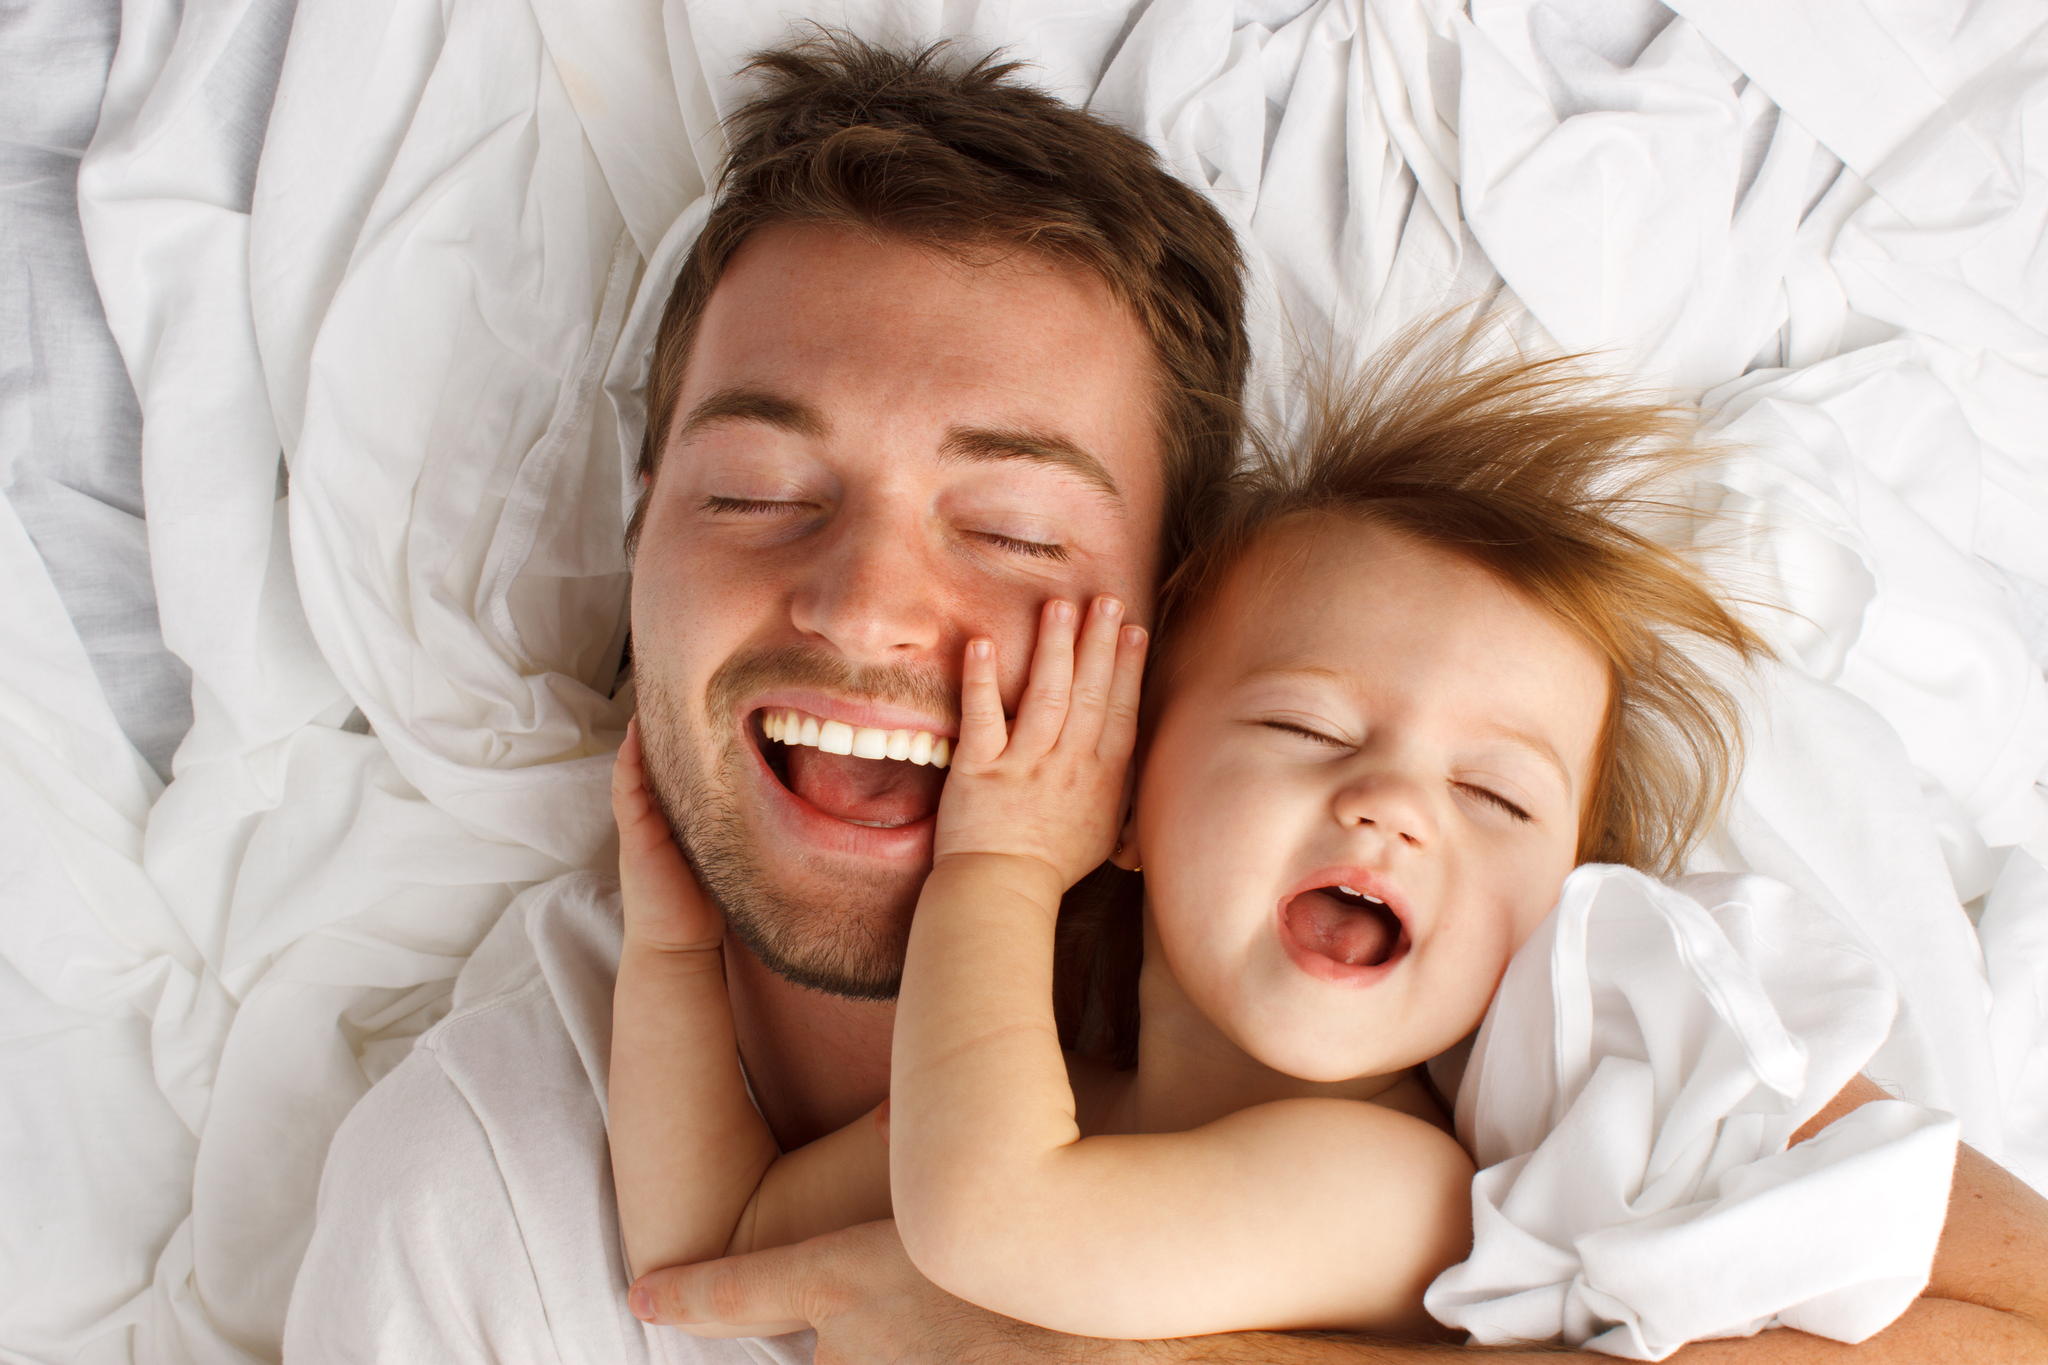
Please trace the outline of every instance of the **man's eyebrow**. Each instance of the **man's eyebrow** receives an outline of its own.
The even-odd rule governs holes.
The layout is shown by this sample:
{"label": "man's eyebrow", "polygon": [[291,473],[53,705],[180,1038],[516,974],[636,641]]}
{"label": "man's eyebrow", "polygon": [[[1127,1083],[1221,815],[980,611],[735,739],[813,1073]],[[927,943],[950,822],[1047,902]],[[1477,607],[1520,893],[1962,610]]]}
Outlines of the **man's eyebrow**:
{"label": "man's eyebrow", "polygon": [[1124,503],[1120,489],[1101,461],[1078,443],[1055,432],[1011,429],[953,427],[939,448],[940,459],[975,461],[1024,460],[1063,468],[1098,488],[1120,507]]}
{"label": "man's eyebrow", "polygon": [[762,390],[736,386],[716,391],[694,406],[677,429],[673,444],[682,444],[708,426],[724,421],[746,421],[759,423],[795,434],[815,438],[825,435],[828,426],[816,410],[798,401]]}

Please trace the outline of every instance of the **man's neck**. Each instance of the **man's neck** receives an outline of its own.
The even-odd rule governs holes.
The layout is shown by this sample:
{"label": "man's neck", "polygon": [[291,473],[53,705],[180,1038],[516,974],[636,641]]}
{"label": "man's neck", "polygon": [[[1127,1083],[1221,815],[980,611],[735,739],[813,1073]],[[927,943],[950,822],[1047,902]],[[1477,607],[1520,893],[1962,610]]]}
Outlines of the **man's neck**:
{"label": "man's neck", "polygon": [[739,1053],[758,1104],[778,1143],[785,1152],[840,1128],[879,1104],[888,1092],[894,1002],[856,1002],[798,986],[775,975],[741,944],[728,937],[725,967]]}

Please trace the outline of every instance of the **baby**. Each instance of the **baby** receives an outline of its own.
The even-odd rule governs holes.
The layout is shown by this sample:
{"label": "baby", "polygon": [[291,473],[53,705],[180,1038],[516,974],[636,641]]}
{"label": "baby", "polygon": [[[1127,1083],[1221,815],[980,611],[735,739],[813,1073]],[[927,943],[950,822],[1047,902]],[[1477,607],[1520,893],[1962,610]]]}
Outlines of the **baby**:
{"label": "baby", "polygon": [[[1553,906],[1567,872],[1591,860],[1669,872],[1717,809],[1736,761],[1734,700],[1680,640],[1747,660],[1762,647],[1690,567],[1623,525],[1645,483],[1690,455],[1681,414],[1593,391],[1557,361],[1472,364],[1457,345],[1384,366],[1348,400],[1330,403],[1295,462],[1263,460],[1231,489],[1199,553],[1166,585],[1140,737],[1137,704],[1148,641],[1111,600],[1046,603],[1023,698],[1006,720],[990,641],[970,641],[963,664],[960,721],[896,1011],[890,1109],[780,1155],[744,1086],[720,972],[720,929],[640,783],[637,738],[629,735],[615,784],[625,910],[611,1082],[613,1158],[624,1238],[633,1272],[791,1241],[893,1212],[909,1257],[940,1288],[1000,1313],[1081,1336],[1149,1338],[1249,1329],[1335,1328],[1436,1336],[1422,1292],[1470,1246],[1470,1162],[1421,1066],[1475,1030],[1514,952]],[[1054,1010],[1055,924],[1064,894],[1110,854],[1143,878],[1134,1068],[1062,1051]],[[763,744],[802,742],[802,731],[766,716]],[[1129,821],[1117,828],[1133,749],[1139,775]]]}

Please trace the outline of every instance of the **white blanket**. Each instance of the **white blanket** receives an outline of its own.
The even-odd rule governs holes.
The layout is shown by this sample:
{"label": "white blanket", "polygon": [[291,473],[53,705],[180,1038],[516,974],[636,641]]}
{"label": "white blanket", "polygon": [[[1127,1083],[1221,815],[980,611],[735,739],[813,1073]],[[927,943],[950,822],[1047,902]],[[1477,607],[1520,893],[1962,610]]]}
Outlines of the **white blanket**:
{"label": "white blanket", "polygon": [[1458,1135],[1482,1168],[1475,1180],[1473,1253],[1432,1283],[1425,1302],[1433,1315],[1485,1344],[1556,1339],[1633,1359],[1660,1360],[1692,1339],[1746,1335],[1777,1324],[1856,1343],[1889,1324],[1925,1287],[1944,1219],[1958,1128],[1953,1116],[1893,1099],[1865,1104],[1789,1150],[1790,1137],[1869,1063],[1897,1015],[1897,983],[1853,927],[1759,876],[1698,875],[1668,887],[1626,868],[1592,864],[1570,874],[1558,906],[1512,962],[1456,1088]]}
{"label": "white blanket", "polygon": [[21,1360],[251,1361],[272,1358],[328,1135],[351,1103],[440,1012],[463,958],[518,888],[608,856],[603,777],[624,716],[610,697],[624,612],[623,510],[646,350],[670,274],[699,219],[740,54],[783,39],[796,12],[882,37],[1011,44],[1049,86],[1139,130],[1242,229],[1252,254],[1263,394],[1285,411],[1290,343],[1365,345],[1444,305],[1501,290],[1530,332],[1697,391],[1741,450],[1698,493],[1736,519],[1729,571],[1799,613],[1764,618],[1789,658],[1761,687],[1755,761],[1706,865],[1762,870],[1854,919],[1900,982],[1900,1018],[1870,1069],[1912,1097],[1958,1113],[1967,1139],[2048,1187],[2048,838],[2038,780],[2048,762],[2048,478],[2041,449],[2048,404],[2044,14],[2034,1],[1746,4],[1501,0],[1173,0],[1093,6],[882,0],[788,6],[612,0],[125,0],[119,49],[79,189],[90,262],[141,407],[150,552],[165,642],[192,670],[193,725],[162,795],[121,731],[40,561],[0,519],[0,812],[9,828],[0,912],[0,1205],[29,1213],[0,1221],[0,1345]]}
{"label": "white blanket", "polygon": [[15,550],[34,554],[8,583],[48,580],[80,640],[104,703],[161,780],[168,777],[171,753],[189,721],[189,681],[180,662],[162,647],[142,521],[139,459],[140,415],[119,353],[109,335],[78,222],[76,189],[79,159],[91,140],[116,39],[119,0],[74,0],[63,5],[11,6],[0,26],[0,240],[8,247],[0,256],[0,521],[20,520],[2,533]]}

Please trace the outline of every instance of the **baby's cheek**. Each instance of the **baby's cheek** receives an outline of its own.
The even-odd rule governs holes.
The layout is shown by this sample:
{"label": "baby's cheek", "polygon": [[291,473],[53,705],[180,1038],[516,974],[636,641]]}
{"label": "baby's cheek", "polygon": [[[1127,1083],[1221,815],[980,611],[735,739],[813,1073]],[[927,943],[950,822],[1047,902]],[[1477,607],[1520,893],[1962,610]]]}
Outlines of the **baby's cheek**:
{"label": "baby's cheek", "polygon": [[1535,890],[1517,907],[1511,917],[1512,933],[1507,949],[1510,956],[1519,950],[1545,921],[1555,906],[1561,893],[1567,869],[1538,879]]}
{"label": "baby's cheek", "polygon": [[[1181,847],[1204,848],[1213,831],[1238,827],[1257,810],[1243,774],[1235,772],[1212,738],[1197,730],[1190,734],[1166,728],[1150,750],[1139,773],[1135,812],[1141,826],[1151,826],[1157,838],[1170,839]],[[1147,850],[1147,857],[1165,861],[1164,846],[1157,856]]]}

